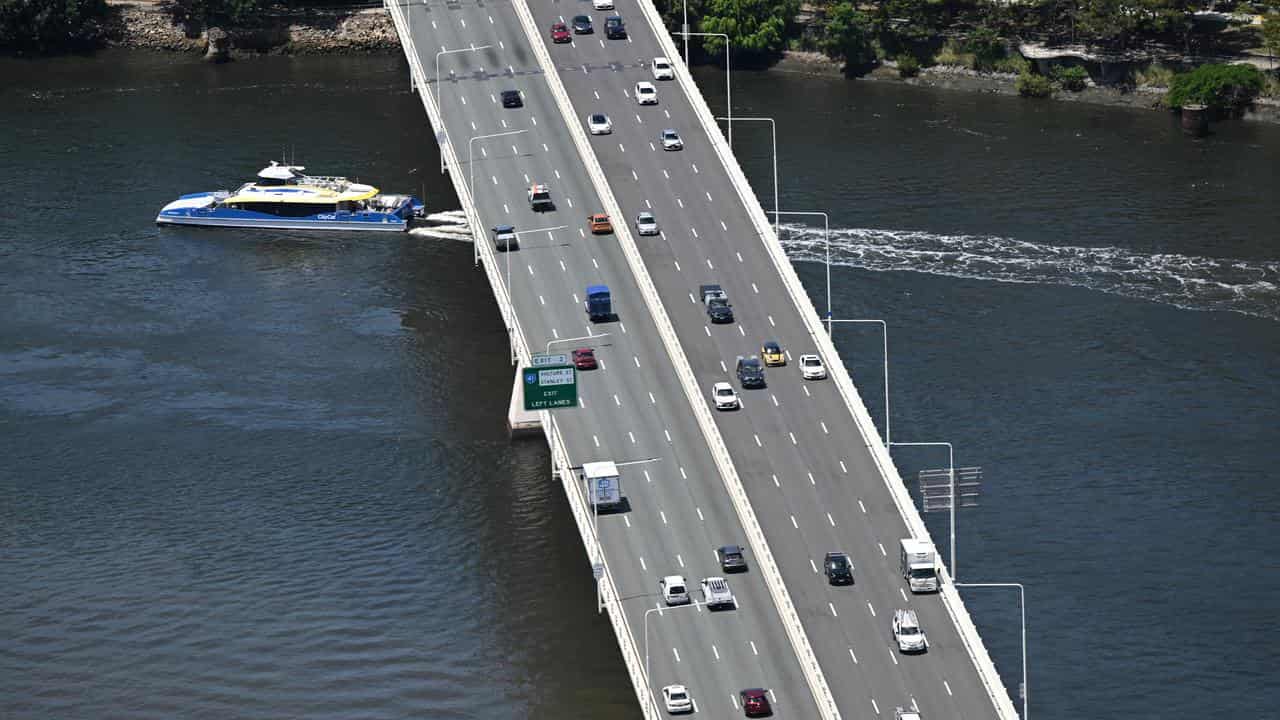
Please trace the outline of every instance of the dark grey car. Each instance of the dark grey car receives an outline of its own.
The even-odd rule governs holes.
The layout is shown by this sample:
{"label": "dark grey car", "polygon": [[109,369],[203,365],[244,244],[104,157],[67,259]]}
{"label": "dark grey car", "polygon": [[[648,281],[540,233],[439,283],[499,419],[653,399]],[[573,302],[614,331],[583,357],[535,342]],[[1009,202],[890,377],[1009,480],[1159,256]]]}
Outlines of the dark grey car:
{"label": "dark grey car", "polygon": [[723,571],[726,572],[744,572],[748,569],[744,554],[743,548],[737,545],[726,545],[717,549],[716,553]]}

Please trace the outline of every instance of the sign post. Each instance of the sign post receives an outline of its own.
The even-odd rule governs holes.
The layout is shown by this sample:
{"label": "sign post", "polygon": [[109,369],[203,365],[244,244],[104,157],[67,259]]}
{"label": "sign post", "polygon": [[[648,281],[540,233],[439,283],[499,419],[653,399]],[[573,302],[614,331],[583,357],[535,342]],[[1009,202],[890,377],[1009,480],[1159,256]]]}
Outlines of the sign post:
{"label": "sign post", "polygon": [[534,357],[534,367],[523,368],[522,372],[524,395],[524,408],[528,411],[544,410],[577,406],[578,402],[576,379],[576,370],[574,366],[565,364],[543,365],[538,364],[539,357]]}

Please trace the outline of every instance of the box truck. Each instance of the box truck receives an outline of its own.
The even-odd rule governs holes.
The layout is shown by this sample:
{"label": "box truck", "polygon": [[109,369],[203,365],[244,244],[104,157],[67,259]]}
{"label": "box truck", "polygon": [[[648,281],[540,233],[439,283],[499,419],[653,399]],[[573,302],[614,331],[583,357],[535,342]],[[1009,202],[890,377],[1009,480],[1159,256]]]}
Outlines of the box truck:
{"label": "box truck", "polygon": [[907,580],[910,590],[914,593],[936,592],[939,588],[939,580],[936,568],[936,553],[932,544],[927,541],[911,539],[900,540],[901,554],[900,566],[903,577]]}
{"label": "box truck", "polygon": [[620,509],[624,506],[624,502],[620,477],[615,463],[610,461],[584,463],[582,475],[587,486],[590,500],[598,512],[605,512]]}

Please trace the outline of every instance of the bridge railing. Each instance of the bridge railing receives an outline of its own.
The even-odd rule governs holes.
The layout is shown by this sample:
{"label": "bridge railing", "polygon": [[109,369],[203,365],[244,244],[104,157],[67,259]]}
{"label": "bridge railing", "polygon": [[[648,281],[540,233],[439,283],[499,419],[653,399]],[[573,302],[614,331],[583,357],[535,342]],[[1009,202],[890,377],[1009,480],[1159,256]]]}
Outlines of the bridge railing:
{"label": "bridge railing", "polygon": [[[787,291],[804,322],[808,333],[831,371],[831,375],[913,538],[930,539],[928,531],[833,343],[822,327],[818,314],[773,230],[769,221],[700,91],[693,80],[659,14],[650,0],[639,0],[638,5],[668,58],[672,60],[676,78],[682,88],[751,219],[759,240],[769,255]],[[943,567],[942,599],[977,669],[987,692],[1002,720],[1016,720],[1017,713],[982,641],[948,575]]]}
{"label": "bridge railing", "polygon": [[840,720],[840,715],[816,655],[813,651],[797,612],[723,439],[699,388],[694,373],[672,324],[605,175],[582,128],[575,110],[548,52],[531,12],[523,0],[515,0],[514,6],[530,45],[544,70],[549,86],[567,127],[607,213],[619,221],[614,223],[615,234],[681,384],[745,532],[766,584],[823,720]]}
{"label": "bridge railing", "polygon": [[[531,365],[531,351],[498,267],[495,249],[487,242],[482,220],[468,188],[459,173],[451,171],[450,177],[468,221],[490,285],[508,328],[517,357],[526,366]],[[605,566],[601,584],[601,593],[629,675],[646,720],[658,720],[657,704],[644,671],[643,658],[638,648],[621,604],[607,559],[597,558]],[[550,412],[542,411],[540,418],[552,455],[553,472],[560,478],[585,547],[592,556],[599,547],[591,513],[581,485],[576,479],[562,434]],[[415,85],[432,125],[448,168],[461,168],[456,149],[450,141],[409,31],[407,20],[398,2],[391,0],[385,3],[400,37]]]}

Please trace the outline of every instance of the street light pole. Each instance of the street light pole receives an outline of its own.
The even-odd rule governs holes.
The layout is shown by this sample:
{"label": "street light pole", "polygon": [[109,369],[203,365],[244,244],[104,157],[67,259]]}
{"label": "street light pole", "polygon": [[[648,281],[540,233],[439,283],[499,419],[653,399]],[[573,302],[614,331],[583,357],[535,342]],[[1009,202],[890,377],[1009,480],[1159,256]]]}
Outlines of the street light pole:
{"label": "street light pole", "polygon": [[724,38],[725,43],[726,65],[726,100],[728,120],[728,137],[730,149],[732,149],[732,124],[733,120],[732,111],[732,100],[730,75],[731,71],[730,44],[729,35],[722,33],[700,33],[688,32],[687,17],[683,32],[679,33],[684,36],[686,57],[684,62],[688,70],[688,50],[689,36],[711,36]]}
{"label": "street light pole", "polygon": [[949,514],[950,518],[950,545],[951,573],[952,581],[956,582],[956,530],[955,526],[956,516],[955,476],[954,461],[954,452],[952,444],[948,442],[892,442],[888,445],[905,446],[929,446],[940,447],[945,446],[948,450],[949,459],[948,464],[948,469],[950,504]]}
{"label": "street light pole", "polygon": [[[761,117],[738,117],[737,121],[754,121],[769,122],[771,126],[773,179],[774,209],[774,224],[775,236],[778,236],[779,194],[777,160],[776,124],[773,118]],[[732,123],[734,119],[730,114],[730,117],[716,119],[728,119],[730,128],[729,135],[730,146],[732,147]]]}
{"label": "street light pole", "polygon": [[1023,584],[1019,583],[961,583],[955,582],[955,587],[990,588],[1017,588],[1019,592],[1019,598],[1021,617],[1022,675],[1022,689],[1023,711],[1022,720],[1029,720],[1029,690],[1027,666],[1027,634],[1025,600],[1025,590]]}
{"label": "street light pole", "polygon": [[[474,177],[473,144],[478,140],[482,140],[505,136],[520,134],[528,132],[526,129],[484,135],[474,136],[469,139],[468,146],[468,165],[469,169],[468,192],[471,197],[471,201],[478,211],[478,204],[476,201],[474,193]],[[482,238],[475,238],[473,262],[478,265],[479,258],[478,243],[484,240]]]}
{"label": "street light pole", "polygon": [[885,427],[885,439],[886,449],[895,443],[890,442],[891,438],[890,434],[889,395],[888,357],[887,342],[887,325],[885,321],[876,319],[833,319],[829,313],[825,320],[828,324],[829,337],[833,335],[832,323],[877,324],[882,328],[883,348],[883,367],[884,399]]}
{"label": "street light pole", "polygon": [[649,615],[654,612],[673,611],[685,608],[696,607],[700,607],[706,603],[696,601],[692,601],[689,605],[650,608],[645,611],[644,617],[645,677],[649,695],[654,701],[656,707],[656,699],[653,690],[650,673],[648,629],[648,625]]}
{"label": "street light pole", "polygon": [[[827,306],[826,317],[830,318],[832,312],[830,262],[829,218],[827,212],[815,211],[780,211],[775,208],[774,212],[775,216],[786,215],[821,216],[824,221],[824,238],[826,253],[826,296]],[[775,223],[775,236],[779,232]]]}
{"label": "street light pole", "polygon": [[[440,62],[441,56],[448,54],[467,52],[473,52],[485,49],[492,48],[491,44],[451,50],[442,50],[436,53],[435,58],[436,77],[435,81],[437,110],[441,118],[441,131],[447,138],[448,134],[447,128],[447,124],[444,119],[440,81]],[[442,150],[441,154],[441,173],[443,174],[445,170],[444,161],[444,154]]]}

